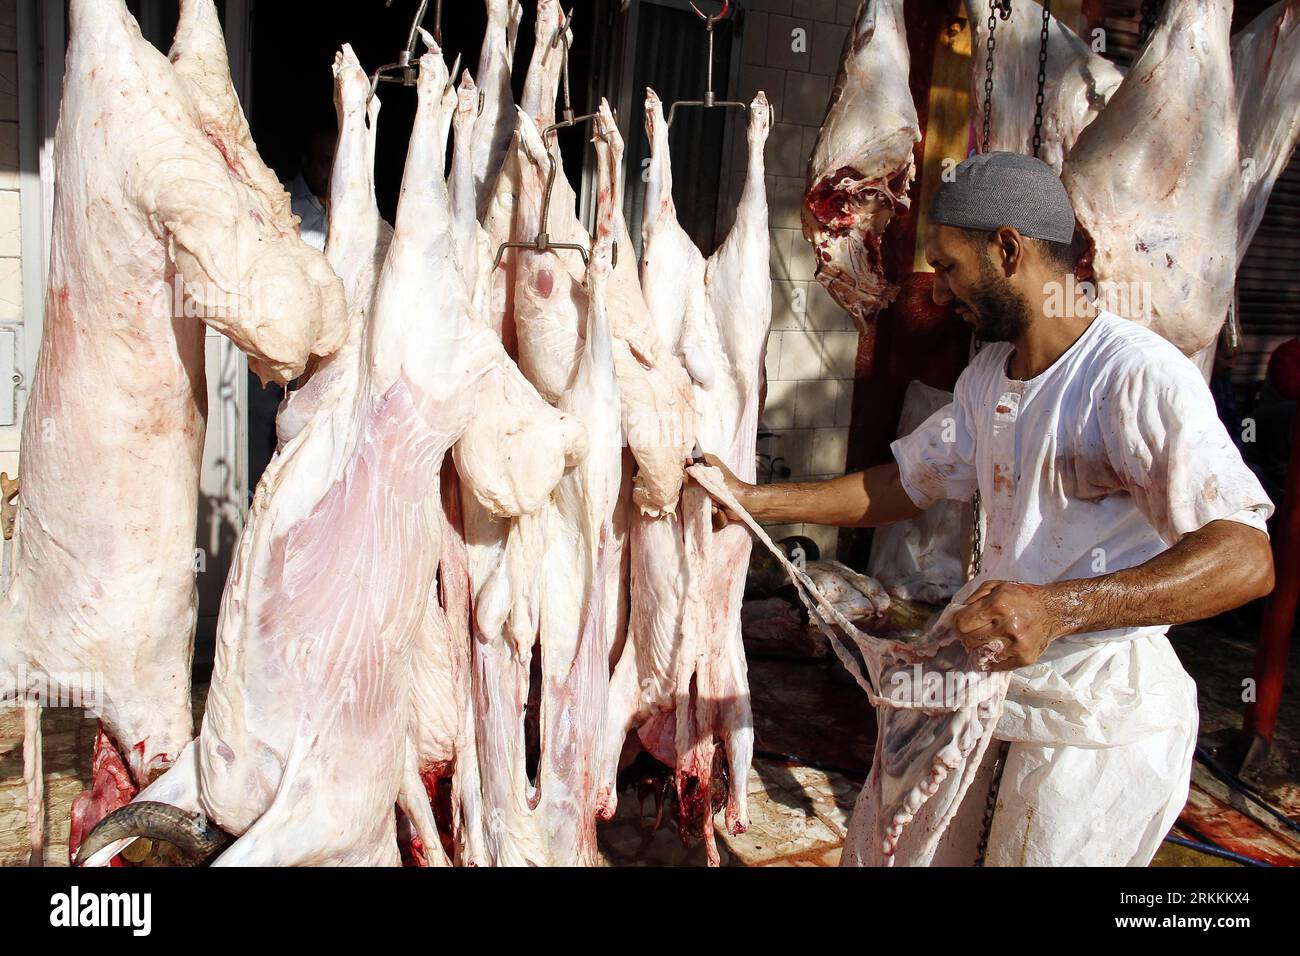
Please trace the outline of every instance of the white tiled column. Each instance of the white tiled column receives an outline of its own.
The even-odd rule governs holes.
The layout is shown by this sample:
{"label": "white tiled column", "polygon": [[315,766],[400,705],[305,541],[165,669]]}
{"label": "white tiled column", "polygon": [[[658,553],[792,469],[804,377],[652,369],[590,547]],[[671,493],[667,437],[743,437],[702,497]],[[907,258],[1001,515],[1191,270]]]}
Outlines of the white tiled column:
{"label": "white tiled column", "polygon": [[[836,477],[844,472],[858,335],[854,323],[813,278],[815,261],[810,246],[802,236],[800,218],[807,160],[815,143],[848,28],[857,10],[857,0],[752,0],[743,37],[740,99],[747,101],[760,89],[767,91],[777,117],[765,153],[770,214],[773,321],[767,356],[768,397],[760,429],[778,434],[759,443],[759,452],[780,459],[790,470],[789,481]],[[798,533],[817,541],[823,557],[834,555],[837,529],[807,525],[770,527],[775,538]],[[746,160],[742,137],[733,156],[734,169],[743,171]]]}

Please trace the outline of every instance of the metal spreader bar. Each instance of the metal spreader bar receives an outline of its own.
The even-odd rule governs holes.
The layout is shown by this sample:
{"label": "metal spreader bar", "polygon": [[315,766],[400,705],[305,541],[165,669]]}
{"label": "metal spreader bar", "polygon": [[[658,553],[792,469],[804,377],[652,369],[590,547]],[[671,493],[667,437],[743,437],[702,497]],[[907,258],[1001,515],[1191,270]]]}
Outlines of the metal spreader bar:
{"label": "metal spreader bar", "polygon": [[561,44],[563,105],[560,120],[544,129],[541,138],[546,149],[549,167],[538,234],[531,242],[509,241],[502,243],[498,248],[494,262],[494,270],[499,266],[506,249],[525,249],[540,252],[553,252],[557,250],[579,251],[585,266],[589,264],[590,251],[581,244],[551,242],[548,231],[549,213],[554,187],[558,173],[558,163],[547,137],[553,141],[557,131],[593,121],[596,117],[595,113],[575,116],[571,105],[569,73],[569,32],[574,10],[570,10],[564,18],[551,42],[552,49]]}
{"label": "metal spreader bar", "polygon": [[[415,53],[420,28],[428,7],[429,0],[421,0],[408,34],[406,45],[399,54],[397,61],[378,68],[372,76],[369,98],[373,99],[380,82],[390,82],[410,87],[417,84],[419,72],[418,62]],[[441,28],[442,0],[437,0],[435,8],[434,28],[431,32],[440,48],[443,42]],[[453,86],[462,60],[459,53],[450,69],[448,87]],[[478,113],[482,113],[484,93],[480,91]],[[394,0],[386,0],[386,6],[391,7]]]}
{"label": "metal spreader bar", "polygon": [[717,100],[713,88],[714,48],[714,28],[717,23],[727,18],[730,7],[729,0],[724,0],[721,12],[713,16],[706,15],[692,0],[690,5],[697,16],[704,20],[708,41],[706,88],[703,100],[676,101],[671,104],[666,122],[670,130],[678,107],[719,108],[737,108],[748,110],[748,105],[742,102]]}

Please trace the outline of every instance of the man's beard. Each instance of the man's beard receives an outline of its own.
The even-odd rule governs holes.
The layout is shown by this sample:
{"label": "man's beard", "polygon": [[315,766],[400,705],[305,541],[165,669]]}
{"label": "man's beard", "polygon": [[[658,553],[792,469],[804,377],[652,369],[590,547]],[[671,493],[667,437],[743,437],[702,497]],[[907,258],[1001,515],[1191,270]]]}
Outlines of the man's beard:
{"label": "man's beard", "polygon": [[968,296],[968,304],[974,313],[973,318],[975,336],[982,341],[989,342],[1015,341],[1023,336],[1029,324],[1030,314],[1028,303],[996,270],[989,255],[985,250],[981,260],[979,280]]}

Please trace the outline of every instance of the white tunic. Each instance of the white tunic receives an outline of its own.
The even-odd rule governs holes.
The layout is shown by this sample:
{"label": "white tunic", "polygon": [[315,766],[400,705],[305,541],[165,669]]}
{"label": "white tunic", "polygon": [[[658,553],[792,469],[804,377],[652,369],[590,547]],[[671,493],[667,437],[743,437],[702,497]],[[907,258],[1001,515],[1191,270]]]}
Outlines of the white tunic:
{"label": "white tunic", "polygon": [[300,234],[303,241],[317,250],[323,251],[327,236],[327,214],[319,199],[315,196],[300,173],[285,186],[290,195],[292,212],[300,218]]}
{"label": "white tunic", "polygon": [[[1012,346],[1003,342],[984,347],[958,379],[953,402],[892,446],[907,494],[922,508],[944,499],[969,500],[978,487],[987,518],[982,574],[956,595],[958,602],[987,579],[1039,584],[1098,575],[1140,565],[1211,521],[1230,518],[1263,530],[1273,505],[1227,435],[1204,380],[1194,365],[1165,339],[1112,313],[1102,312],[1051,368],[1023,383],[1006,377]],[[1167,626],[1117,629],[1062,638],[1050,644],[1039,661],[1015,672],[996,738],[1014,742],[1002,780],[986,861],[990,864],[1146,864],[1185,802],[1197,724],[1195,689],[1165,637]],[[985,798],[973,786],[962,812],[968,831],[954,824],[948,849],[961,845],[949,862],[967,862]]]}

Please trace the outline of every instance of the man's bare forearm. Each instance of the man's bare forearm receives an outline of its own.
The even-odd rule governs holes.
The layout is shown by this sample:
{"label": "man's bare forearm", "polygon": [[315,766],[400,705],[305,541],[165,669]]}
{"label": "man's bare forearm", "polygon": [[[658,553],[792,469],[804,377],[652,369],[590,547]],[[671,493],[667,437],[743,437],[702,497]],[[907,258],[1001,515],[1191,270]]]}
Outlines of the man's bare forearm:
{"label": "man's bare forearm", "polygon": [[1273,560],[1267,535],[1241,522],[1219,520],[1183,537],[1177,544],[1142,565],[1093,578],[1063,581],[1043,586],[1044,602],[1058,620],[1058,636],[1092,632],[1114,628],[1184,623],[1212,617],[1270,593],[1273,586]]}
{"label": "man's bare forearm", "polygon": [[921,512],[902,488],[897,464],[889,463],[826,481],[745,486],[737,500],[758,520],[769,523],[808,523],[842,527],[874,527],[913,517]]}

